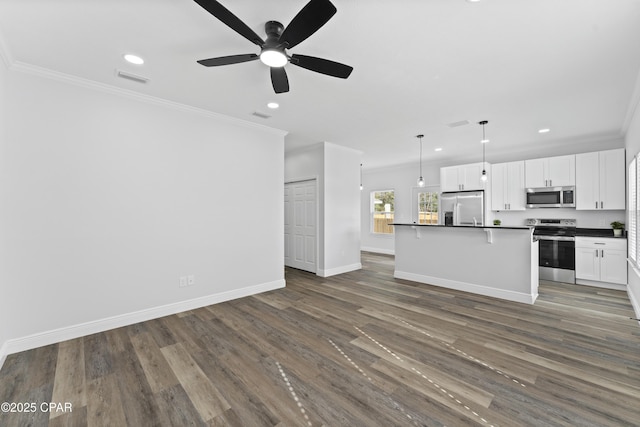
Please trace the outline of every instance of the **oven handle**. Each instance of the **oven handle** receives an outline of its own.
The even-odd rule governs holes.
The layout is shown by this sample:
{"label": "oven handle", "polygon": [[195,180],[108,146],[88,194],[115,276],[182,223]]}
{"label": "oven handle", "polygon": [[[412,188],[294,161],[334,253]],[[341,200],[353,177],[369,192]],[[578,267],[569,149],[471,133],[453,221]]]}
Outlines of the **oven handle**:
{"label": "oven handle", "polygon": [[534,235],[534,241],[544,240],[555,241],[575,241],[575,237],[565,236],[538,236]]}

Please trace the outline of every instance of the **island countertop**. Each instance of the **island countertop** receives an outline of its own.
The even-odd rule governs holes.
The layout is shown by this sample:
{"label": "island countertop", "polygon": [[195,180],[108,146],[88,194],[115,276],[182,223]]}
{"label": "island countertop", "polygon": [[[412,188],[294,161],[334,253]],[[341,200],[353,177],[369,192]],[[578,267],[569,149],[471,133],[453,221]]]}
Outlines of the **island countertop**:
{"label": "island countertop", "polygon": [[532,230],[535,228],[532,226],[504,226],[486,225],[482,226],[462,225],[456,225],[452,226],[439,224],[432,224],[410,223],[392,223],[389,225],[400,226],[409,226],[432,227],[438,227],[455,229],[458,228],[468,228],[485,229],[489,228],[494,229],[528,230]]}

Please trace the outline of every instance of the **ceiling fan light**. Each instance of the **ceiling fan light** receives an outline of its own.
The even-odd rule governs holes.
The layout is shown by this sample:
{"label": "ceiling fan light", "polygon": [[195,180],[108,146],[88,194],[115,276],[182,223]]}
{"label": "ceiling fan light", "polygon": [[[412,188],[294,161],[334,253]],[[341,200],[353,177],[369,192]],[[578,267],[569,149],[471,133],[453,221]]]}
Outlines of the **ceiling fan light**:
{"label": "ceiling fan light", "polygon": [[266,65],[272,67],[283,67],[288,61],[287,56],[282,52],[277,50],[271,49],[266,49],[261,52],[260,56],[260,60]]}

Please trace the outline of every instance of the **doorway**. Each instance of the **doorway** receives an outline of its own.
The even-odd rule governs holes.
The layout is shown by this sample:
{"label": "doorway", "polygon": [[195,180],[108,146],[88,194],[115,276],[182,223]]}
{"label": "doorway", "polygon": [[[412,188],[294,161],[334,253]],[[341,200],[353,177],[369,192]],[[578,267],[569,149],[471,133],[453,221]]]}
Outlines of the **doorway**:
{"label": "doorway", "polygon": [[284,193],[285,210],[284,215],[284,230],[285,236],[284,248],[285,252],[284,256],[285,266],[291,267],[315,273],[317,269],[317,183],[316,179],[286,183]]}

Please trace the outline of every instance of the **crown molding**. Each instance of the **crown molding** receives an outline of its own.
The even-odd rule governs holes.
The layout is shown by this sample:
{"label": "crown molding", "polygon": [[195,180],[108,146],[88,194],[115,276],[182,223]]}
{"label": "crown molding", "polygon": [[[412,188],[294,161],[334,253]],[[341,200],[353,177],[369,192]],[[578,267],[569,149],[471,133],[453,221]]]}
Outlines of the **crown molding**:
{"label": "crown molding", "polygon": [[17,61],[13,61],[10,67],[11,71],[32,75],[101,92],[123,97],[158,106],[165,107],[184,112],[195,114],[240,126],[270,132],[282,137],[286,136],[288,132],[283,130],[235,118],[218,113],[169,100],[106,84],[45,68]]}
{"label": "crown molding", "polygon": [[9,70],[74,85],[88,89],[119,96],[154,105],[199,115],[240,126],[269,132],[284,138],[289,132],[240,119],[235,118],[204,109],[180,103],[122,88],[106,84],[26,63],[16,60],[13,56],[0,29],[0,58]]}
{"label": "crown molding", "polygon": [[628,106],[624,121],[622,127],[622,134],[626,135],[640,105],[640,71],[636,77],[635,87]]}
{"label": "crown molding", "polygon": [[11,68],[12,64],[13,64],[14,60],[13,56],[6,43],[1,28],[0,29],[0,58],[7,68]]}

